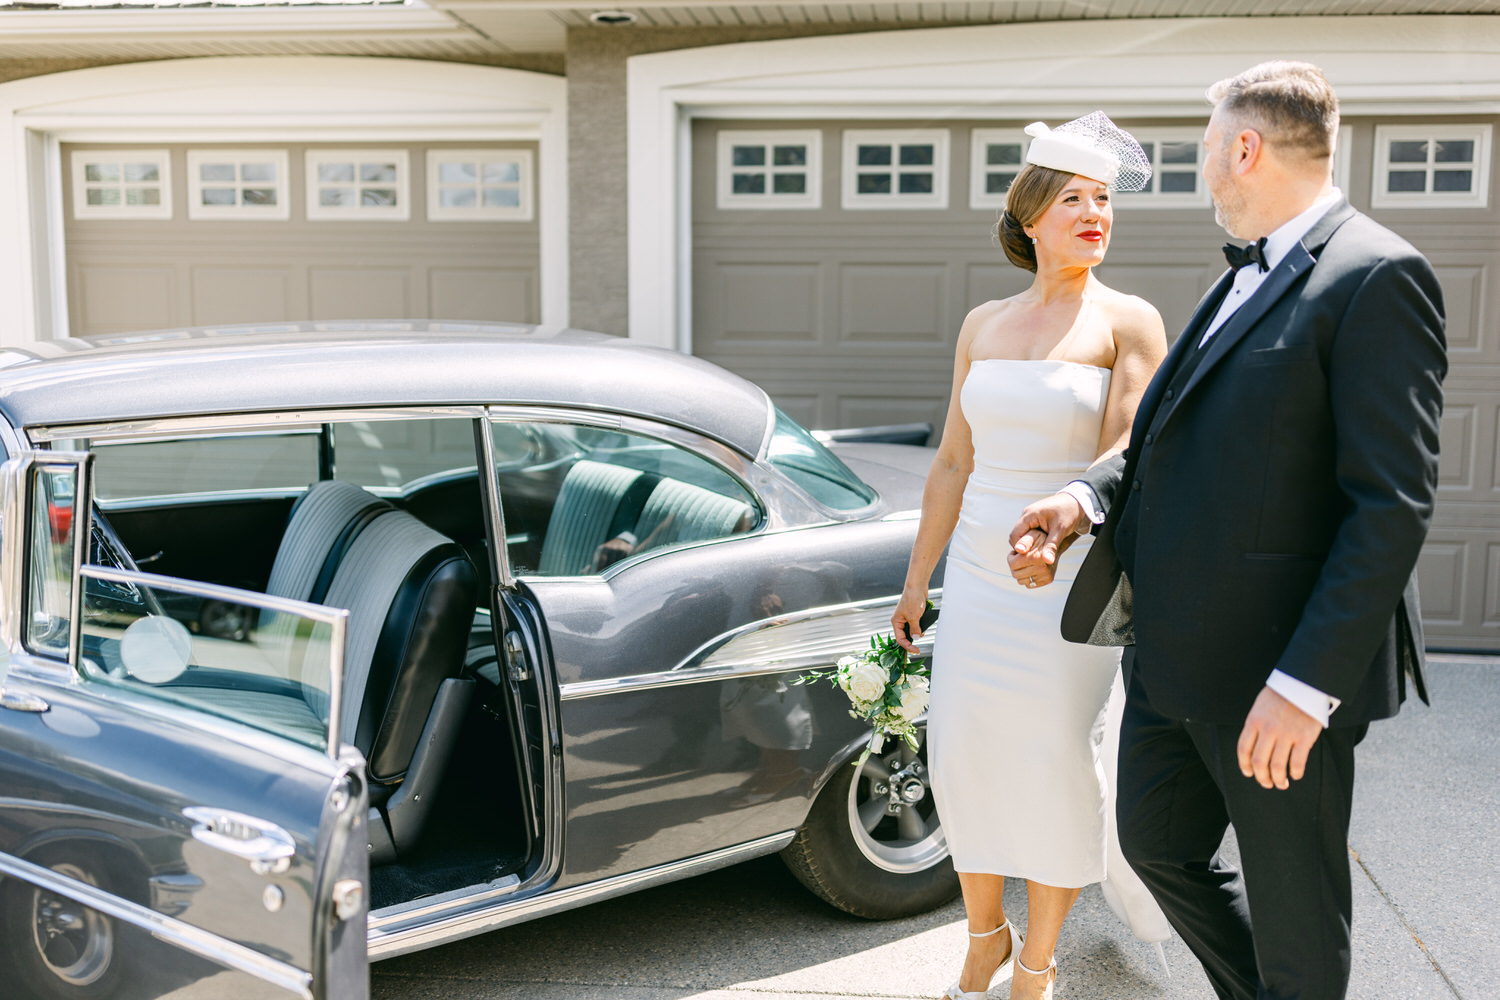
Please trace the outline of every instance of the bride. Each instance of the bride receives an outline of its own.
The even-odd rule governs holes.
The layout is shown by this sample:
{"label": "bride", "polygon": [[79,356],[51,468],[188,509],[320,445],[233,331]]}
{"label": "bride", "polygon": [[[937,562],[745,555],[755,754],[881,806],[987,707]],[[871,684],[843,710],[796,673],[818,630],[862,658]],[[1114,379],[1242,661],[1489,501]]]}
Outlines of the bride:
{"label": "bride", "polygon": [[[1059,636],[1059,617],[1080,558],[1068,560],[1053,586],[1017,583],[1007,568],[1010,531],[1023,507],[1071,482],[1087,466],[1124,448],[1140,397],[1167,350],[1162,320],[1150,303],[1105,287],[1091,272],[1104,258],[1112,232],[1112,190],[1141,190],[1150,178],[1150,162],[1134,139],[1098,111],[1053,130],[1034,123],[1026,164],[1009,189],[998,237],[1011,262],[1036,274],[1026,292],[973,308],[959,332],[951,402],[937,455],[926,482],[921,517],[902,596],[891,620],[896,636],[917,635],[933,568],[950,540],[927,726],[932,788],[962,889],[971,941],[958,981],[942,995],[949,1000],[977,1000],[1013,966],[1011,998],[1051,998],[1056,971],[1053,955],[1063,922],[1083,886],[1106,880],[1106,896],[1139,937],[1156,942],[1169,936],[1164,917],[1113,844],[1113,775],[1118,716],[1107,718],[1112,689],[1122,698],[1119,649],[1069,644]],[[1025,942],[1005,916],[1002,893],[1006,875],[1028,880]]]}

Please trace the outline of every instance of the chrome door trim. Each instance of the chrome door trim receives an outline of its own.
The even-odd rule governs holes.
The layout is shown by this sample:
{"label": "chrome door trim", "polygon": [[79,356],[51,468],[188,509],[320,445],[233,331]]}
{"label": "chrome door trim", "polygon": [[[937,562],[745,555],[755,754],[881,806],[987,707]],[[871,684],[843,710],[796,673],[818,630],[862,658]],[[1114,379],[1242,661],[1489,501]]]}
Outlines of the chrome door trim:
{"label": "chrome door trim", "polygon": [[[793,840],[797,831],[790,830],[676,862],[511,901],[474,907],[472,898],[486,899],[493,894],[480,893],[477,897],[460,899],[424,919],[403,920],[403,914],[384,909],[379,916],[371,914],[367,953],[372,961],[393,957],[629,893],[650,886],[700,874],[781,850]],[[451,916],[441,917],[443,909],[451,910]]]}
{"label": "chrome door trim", "polygon": [[491,528],[490,532],[492,560],[497,567],[497,583],[502,589],[509,590],[515,586],[510,560],[508,539],[499,492],[497,455],[493,438],[493,429],[496,419],[491,415],[492,408],[486,407],[486,419],[476,422],[476,435],[480,438],[481,458],[487,471],[481,481],[485,484],[484,497]]}
{"label": "chrome door trim", "polygon": [[[866,649],[870,635],[880,631],[900,596],[893,596],[816,608],[770,617],[746,624],[709,640],[670,670],[565,684],[559,690],[563,701],[620,693],[826,667],[842,656]],[[929,653],[936,634],[936,624],[917,641],[918,648]],[[941,588],[928,592],[933,604],[941,604]]]}
{"label": "chrome door trim", "polygon": [[233,970],[244,973],[306,1000],[313,1000],[313,979],[310,973],[193,925],[103,891],[94,886],[0,851],[0,873],[77,901],[101,913],[140,928],[167,943]]}

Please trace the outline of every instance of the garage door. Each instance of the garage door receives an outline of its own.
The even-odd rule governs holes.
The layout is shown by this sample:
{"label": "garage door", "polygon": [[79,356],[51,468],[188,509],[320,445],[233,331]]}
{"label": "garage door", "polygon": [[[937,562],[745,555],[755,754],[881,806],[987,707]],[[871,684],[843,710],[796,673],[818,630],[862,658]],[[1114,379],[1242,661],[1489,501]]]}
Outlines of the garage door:
{"label": "garage door", "polygon": [[[841,427],[944,419],[957,330],[971,306],[1025,289],[1031,276],[1009,264],[989,237],[1009,181],[1019,167],[1026,118],[958,121],[695,121],[693,133],[693,352],[759,382],[790,413],[813,427]],[[1419,571],[1431,646],[1441,648],[1500,649],[1500,412],[1500,337],[1495,328],[1500,219],[1485,162],[1493,119],[1436,119],[1425,121],[1347,120],[1336,171],[1352,202],[1407,237],[1431,257],[1447,292],[1451,351],[1439,507]],[[1173,337],[1224,266],[1218,248],[1223,241],[1200,177],[1203,119],[1123,123],[1143,141],[1157,170],[1151,191],[1116,198],[1116,231],[1101,280],[1155,303]],[[1467,171],[1471,205],[1453,205]]]}
{"label": "garage door", "polygon": [[70,327],[75,335],[196,325],[307,320],[423,318],[536,322],[539,318],[535,143],[370,145],[262,144],[63,145],[64,224]]}

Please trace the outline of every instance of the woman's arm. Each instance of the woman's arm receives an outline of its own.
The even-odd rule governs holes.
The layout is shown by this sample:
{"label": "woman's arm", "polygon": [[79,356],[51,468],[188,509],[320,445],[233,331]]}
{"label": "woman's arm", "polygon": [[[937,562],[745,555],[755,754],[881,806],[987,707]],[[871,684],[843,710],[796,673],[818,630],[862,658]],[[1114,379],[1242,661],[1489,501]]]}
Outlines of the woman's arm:
{"label": "woman's arm", "polygon": [[[1133,296],[1120,296],[1110,312],[1116,353],[1098,446],[1098,456],[1090,469],[1114,459],[1128,446],[1131,428],[1142,396],[1167,352],[1164,327],[1159,313],[1148,302]],[[1027,507],[1012,532],[1011,541],[1015,551],[1009,558],[1009,568],[1016,579],[1041,587],[1053,581],[1057,559],[1072,543],[1078,530],[1088,527],[1088,520],[1077,520],[1078,502],[1064,494],[1055,494]],[[1107,506],[1111,497],[1100,497]]]}
{"label": "woman's arm", "polygon": [[1142,396],[1168,351],[1162,318],[1156,309],[1144,300],[1134,296],[1122,296],[1115,308],[1113,328],[1116,356],[1112,371],[1110,390],[1106,403],[1095,464],[1123,452],[1129,442],[1130,431]]}
{"label": "woman's arm", "polygon": [[971,429],[962,413],[960,394],[970,366],[969,350],[979,329],[995,312],[995,304],[987,303],[969,312],[959,333],[950,400],[939,446],[925,483],[919,524],[901,597],[891,619],[894,637],[908,651],[915,652],[916,648],[907,638],[903,626],[909,626],[912,639],[922,635],[919,621],[925,609],[930,578],[957,523],[964,489],[974,464],[974,456]]}

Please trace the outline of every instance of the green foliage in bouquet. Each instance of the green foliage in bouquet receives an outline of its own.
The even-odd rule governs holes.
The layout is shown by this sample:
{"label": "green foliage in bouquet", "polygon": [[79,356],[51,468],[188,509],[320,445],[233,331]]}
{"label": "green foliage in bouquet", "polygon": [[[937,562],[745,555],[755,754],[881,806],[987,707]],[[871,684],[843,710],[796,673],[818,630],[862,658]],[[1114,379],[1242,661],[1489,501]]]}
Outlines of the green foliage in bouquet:
{"label": "green foliage in bouquet", "polygon": [[[813,671],[799,677],[794,683],[803,684],[823,679],[829,680],[842,690],[851,702],[850,716],[867,721],[873,729],[869,743],[855,763],[860,765],[872,753],[880,753],[887,736],[901,738],[914,750],[919,749],[915,720],[927,711],[930,688],[930,667],[926,661],[911,657],[892,634],[877,633],[870,637],[868,649],[840,658],[833,670]],[[932,614],[933,604],[928,601],[928,613]]]}

